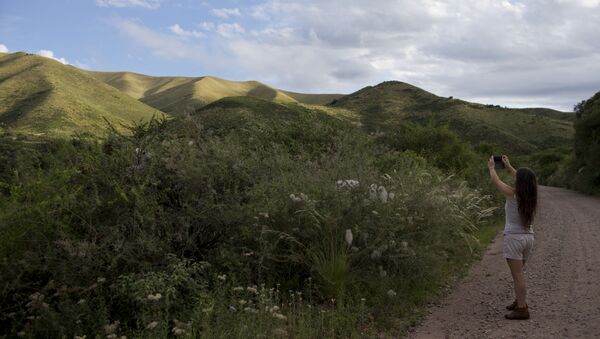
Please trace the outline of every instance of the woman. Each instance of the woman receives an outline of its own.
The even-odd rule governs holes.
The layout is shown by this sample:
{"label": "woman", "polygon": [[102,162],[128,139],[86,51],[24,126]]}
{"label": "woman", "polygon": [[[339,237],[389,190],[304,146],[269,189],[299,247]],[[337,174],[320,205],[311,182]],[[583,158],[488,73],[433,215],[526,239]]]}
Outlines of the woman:
{"label": "woman", "polygon": [[502,161],[515,179],[515,189],[504,183],[499,177],[495,169],[495,164],[493,156],[488,160],[488,166],[491,178],[494,184],[506,197],[505,210],[505,222],[503,246],[503,255],[506,259],[513,278],[516,300],[506,308],[512,311],[504,316],[508,319],[529,319],[528,306],[526,300],[526,287],[523,268],[531,253],[534,241],[532,223],[535,216],[537,204],[537,183],[535,174],[529,168],[520,168],[516,170],[512,167],[507,156],[502,155]]}

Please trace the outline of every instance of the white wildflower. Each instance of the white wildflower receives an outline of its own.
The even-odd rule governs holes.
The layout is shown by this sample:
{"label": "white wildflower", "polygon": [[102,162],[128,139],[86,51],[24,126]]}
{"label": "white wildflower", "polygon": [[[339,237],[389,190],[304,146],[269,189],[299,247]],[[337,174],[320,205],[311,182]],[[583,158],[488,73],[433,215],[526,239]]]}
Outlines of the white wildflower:
{"label": "white wildflower", "polygon": [[153,321],[148,324],[147,323],[146,329],[151,330],[155,328],[158,324],[158,321]]}
{"label": "white wildflower", "polygon": [[172,333],[176,336],[181,336],[187,333],[186,332],[184,329],[183,329],[176,327],[175,326],[172,330]]}
{"label": "white wildflower", "polygon": [[81,305],[85,303],[87,301],[84,299],[80,299],[77,303],[77,304]]}
{"label": "white wildflower", "polygon": [[351,229],[346,229],[345,234],[345,240],[348,246],[351,246],[353,241],[353,235]]}
{"label": "white wildflower", "polygon": [[269,308],[269,312],[272,313],[279,311],[281,309],[277,306],[272,306],[274,307]]}
{"label": "white wildflower", "polygon": [[238,286],[239,287],[234,287],[233,290],[235,292],[239,292],[244,291],[244,287]]}
{"label": "white wildflower", "polygon": [[108,324],[104,326],[104,330],[106,334],[113,334],[117,329],[120,323],[118,320],[112,323],[113,324]]}
{"label": "white wildflower", "polygon": [[193,146],[194,145],[194,141],[193,140],[189,140],[191,141],[188,141],[188,146]]}
{"label": "white wildflower", "polygon": [[252,287],[247,287],[246,289],[247,291],[252,293],[257,294],[259,293],[257,289],[258,288]]}
{"label": "white wildflower", "polygon": [[375,184],[371,184],[369,188],[369,196],[370,200],[377,200],[378,196],[377,192],[378,188],[379,187]]}
{"label": "white wildflower", "polygon": [[372,214],[378,216],[379,214],[379,212],[375,210],[374,211],[373,209]]}
{"label": "white wildflower", "polygon": [[290,199],[294,202],[302,202],[302,199],[298,196],[297,196],[294,194],[290,194]]}
{"label": "white wildflower", "polygon": [[358,252],[359,250],[359,248],[354,246],[352,248],[351,246],[351,251],[354,252]]}
{"label": "white wildflower", "polygon": [[106,278],[102,277],[98,277],[97,279],[97,283],[102,283],[106,282]]}
{"label": "white wildflower", "polygon": [[280,328],[276,328],[271,331],[272,335],[276,338],[288,338],[289,336],[288,332],[286,329]]}
{"label": "white wildflower", "polygon": [[387,291],[387,295],[391,298],[395,297],[398,294],[393,290],[391,289]]}
{"label": "white wildflower", "polygon": [[173,321],[175,325],[173,329],[172,330],[173,334],[177,336],[183,335],[187,333],[187,331],[191,329],[191,322],[184,323],[176,319],[173,320]]}
{"label": "white wildflower", "polygon": [[269,217],[269,213],[265,212],[261,212],[260,214],[259,212],[259,216],[264,217],[262,218],[268,219]]}
{"label": "white wildflower", "polygon": [[284,315],[280,313],[273,313],[273,317],[275,317],[275,318],[283,321],[287,321],[287,317]]}
{"label": "white wildflower", "polygon": [[339,180],[336,182],[336,186],[338,190],[345,189],[353,189],[359,186],[360,184],[361,183],[357,180],[352,179],[349,179],[345,180]]}
{"label": "white wildflower", "polygon": [[241,306],[242,304],[242,306],[246,304],[248,302],[246,300],[242,299],[238,301]]}
{"label": "white wildflower", "polygon": [[80,336],[76,335],[75,334],[74,339],[86,339],[87,337],[86,335]]}
{"label": "white wildflower", "polygon": [[388,194],[390,200],[394,200],[396,195],[395,194],[394,192],[390,192],[389,195]]}
{"label": "white wildflower", "polygon": [[162,297],[161,293],[157,293],[155,294],[150,294],[147,296],[147,300],[152,301],[157,301],[161,299]]}
{"label": "white wildflower", "polygon": [[117,335],[115,334],[109,334],[108,336],[107,334],[107,339],[116,339],[117,337]]}
{"label": "white wildflower", "polygon": [[218,275],[217,278],[222,281],[225,281],[226,279],[226,274],[221,274],[223,275]]}
{"label": "white wildflower", "polygon": [[244,310],[244,312],[253,314],[257,314],[258,312],[259,311],[255,309],[250,307],[246,307],[242,310]]}
{"label": "white wildflower", "polygon": [[407,241],[403,241],[402,240],[401,245],[403,248],[407,248],[408,246],[408,245]]}
{"label": "white wildflower", "polygon": [[378,189],[378,196],[381,202],[383,203],[387,203],[388,199],[388,193],[385,187],[384,186],[380,186]]}

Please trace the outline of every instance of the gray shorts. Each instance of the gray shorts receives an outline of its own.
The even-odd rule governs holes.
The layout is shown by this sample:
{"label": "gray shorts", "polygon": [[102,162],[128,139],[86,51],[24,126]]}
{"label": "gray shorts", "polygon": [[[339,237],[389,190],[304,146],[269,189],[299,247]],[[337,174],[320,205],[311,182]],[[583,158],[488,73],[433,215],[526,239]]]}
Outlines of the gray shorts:
{"label": "gray shorts", "polygon": [[530,256],[533,247],[534,241],[534,234],[505,234],[503,241],[503,254],[504,258],[511,259],[522,260],[526,261]]}

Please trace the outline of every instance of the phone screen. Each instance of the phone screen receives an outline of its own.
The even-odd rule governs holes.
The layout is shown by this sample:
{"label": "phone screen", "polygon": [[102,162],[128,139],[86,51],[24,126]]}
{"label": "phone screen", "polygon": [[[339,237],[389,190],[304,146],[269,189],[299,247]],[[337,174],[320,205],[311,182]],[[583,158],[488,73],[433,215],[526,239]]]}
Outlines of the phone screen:
{"label": "phone screen", "polygon": [[503,169],[505,168],[504,164],[502,160],[502,156],[494,156],[495,168],[496,169]]}

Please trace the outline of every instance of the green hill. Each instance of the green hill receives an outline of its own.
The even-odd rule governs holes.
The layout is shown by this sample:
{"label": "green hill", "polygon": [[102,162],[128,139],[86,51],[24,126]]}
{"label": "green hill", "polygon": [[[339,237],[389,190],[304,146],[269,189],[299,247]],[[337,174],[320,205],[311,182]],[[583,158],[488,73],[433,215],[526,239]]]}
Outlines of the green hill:
{"label": "green hill", "polygon": [[107,126],[104,118],[119,128],[123,124],[130,125],[134,122],[150,119],[153,115],[161,116],[165,114],[144,104],[88,75],[75,67],[65,65],[50,59],[26,53],[13,53],[0,56],[0,124],[4,127],[16,132],[64,136],[77,132],[86,132],[96,135],[102,135]]}
{"label": "green hill", "polygon": [[287,91],[281,91],[291,97],[300,103],[310,105],[326,105],[331,103],[334,101],[344,96],[340,94],[311,94],[299,93]]}
{"label": "green hill", "polygon": [[163,112],[174,114],[193,111],[198,108],[225,97],[249,96],[279,103],[292,103],[296,102],[308,104],[327,104],[341,95],[321,94],[306,94],[281,91],[256,81],[246,81],[242,82],[226,80],[214,77],[158,77],[126,72],[87,72],[92,76]]}
{"label": "green hill", "polygon": [[520,154],[532,152],[542,149],[570,144],[573,138],[573,126],[574,114],[541,108],[511,109],[498,106],[473,103],[457,99],[440,97],[412,85],[400,82],[391,81],[375,86],[370,86],[336,100],[328,107],[348,110],[357,114],[364,128],[371,132],[384,131],[404,121],[416,122],[422,124],[447,125],[462,137],[476,146],[483,142],[497,145],[507,152]]}

